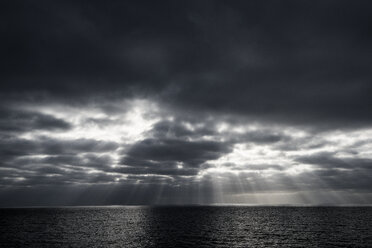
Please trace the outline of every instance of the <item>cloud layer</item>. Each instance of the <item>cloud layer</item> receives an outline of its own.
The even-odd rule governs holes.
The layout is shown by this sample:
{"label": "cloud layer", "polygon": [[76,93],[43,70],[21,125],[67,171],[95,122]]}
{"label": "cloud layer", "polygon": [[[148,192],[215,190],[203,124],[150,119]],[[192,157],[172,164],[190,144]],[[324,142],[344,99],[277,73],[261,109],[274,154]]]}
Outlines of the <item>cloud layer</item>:
{"label": "cloud layer", "polygon": [[2,205],[115,204],[241,203],[258,204],[372,204],[371,180],[372,174],[372,107],[371,4],[367,2],[333,1],[312,2],[308,1],[250,1],[200,1],[174,2],[122,1],[106,3],[91,1],[7,1],[1,4],[1,30],[5,38],[1,40],[0,107],[0,197]]}

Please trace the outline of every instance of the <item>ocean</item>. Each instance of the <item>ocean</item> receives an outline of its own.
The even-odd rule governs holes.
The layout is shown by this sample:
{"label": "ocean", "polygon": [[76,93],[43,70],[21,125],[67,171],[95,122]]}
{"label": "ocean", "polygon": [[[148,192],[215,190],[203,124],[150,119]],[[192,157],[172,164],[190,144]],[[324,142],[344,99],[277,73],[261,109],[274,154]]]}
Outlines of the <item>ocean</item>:
{"label": "ocean", "polygon": [[235,206],[180,206],[164,207],[128,206],[114,206],[110,207],[77,207],[0,209],[0,247],[130,247],[277,247],[372,247],[372,208],[368,207],[257,207]]}

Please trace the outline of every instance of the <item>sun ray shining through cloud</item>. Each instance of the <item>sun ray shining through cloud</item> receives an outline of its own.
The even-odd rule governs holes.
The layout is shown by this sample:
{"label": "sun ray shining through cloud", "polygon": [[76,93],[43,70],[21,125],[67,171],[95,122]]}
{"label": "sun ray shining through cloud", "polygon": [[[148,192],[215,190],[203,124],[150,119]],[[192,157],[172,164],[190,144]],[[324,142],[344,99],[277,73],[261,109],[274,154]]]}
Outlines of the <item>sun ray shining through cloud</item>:
{"label": "sun ray shining through cloud", "polygon": [[[114,111],[108,112],[98,104],[77,107],[59,104],[47,106],[34,105],[20,106],[15,111],[36,113],[60,120],[67,120],[70,126],[64,130],[44,129],[23,131],[11,139],[7,149],[12,152],[21,142],[24,150],[4,161],[3,171],[7,173],[1,178],[5,182],[21,186],[51,184],[51,179],[63,185],[71,183],[85,185],[98,185],[109,184],[132,188],[128,194],[126,201],[142,202],[147,196],[146,191],[153,187],[154,203],[162,204],[170,201],[176,192],[183,192],[184,196],[177,196],[174,200],[187,196],[190,202],[205,203],[205,193],[210,194],[208,202],[221,204],[230,202],[236,204],[274,204],[281,197],[286,201],[298,204],[315,204],[322,199],[315,199],[312,193],[315,188],[329,193],[327,203],[345,203],[344,190],[350,190],[355,186],[341,185],[333,175],[340,177],[349,177],[358,172],[357,168],[369,170],[372,158],[368,148],[372,138],[372,129],[365,128],[358,130],[327,130],[315,134],[305,128],[255,122],[250,124],[243,119],[235,123],[228,120],[225,115],[218,115],[194,118],[174,112],[155,100],[134,99],[123,102],[117,101],[110,103]],[[31,166],[44,174],[35,178],[35,173],[24,174]]]}

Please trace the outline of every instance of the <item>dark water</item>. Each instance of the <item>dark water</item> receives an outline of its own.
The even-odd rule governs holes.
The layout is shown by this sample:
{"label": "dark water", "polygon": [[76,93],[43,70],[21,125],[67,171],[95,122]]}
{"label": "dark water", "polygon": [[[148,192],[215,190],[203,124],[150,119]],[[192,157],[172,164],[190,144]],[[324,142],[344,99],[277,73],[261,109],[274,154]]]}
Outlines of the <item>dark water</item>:
{"label": "dark water", "polygon": [[27,209],[0,209],[0,247],[372,247],[372,208],[311,207],[91,207],[87,208],[49,208]]}

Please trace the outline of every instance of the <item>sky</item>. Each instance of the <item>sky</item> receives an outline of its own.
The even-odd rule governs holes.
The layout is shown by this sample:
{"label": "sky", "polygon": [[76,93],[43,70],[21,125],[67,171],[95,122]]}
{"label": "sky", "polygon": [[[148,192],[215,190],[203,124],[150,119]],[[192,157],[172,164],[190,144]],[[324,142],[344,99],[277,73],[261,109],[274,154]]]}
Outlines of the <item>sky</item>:
{"label": "sky", "polygon": [[15,1],[0,2],[0,28],[2,35],[0,42],[0,206],[18,206],[158,204],[337,205],[372,205],[372,5],[370,1],[206,1]]}

